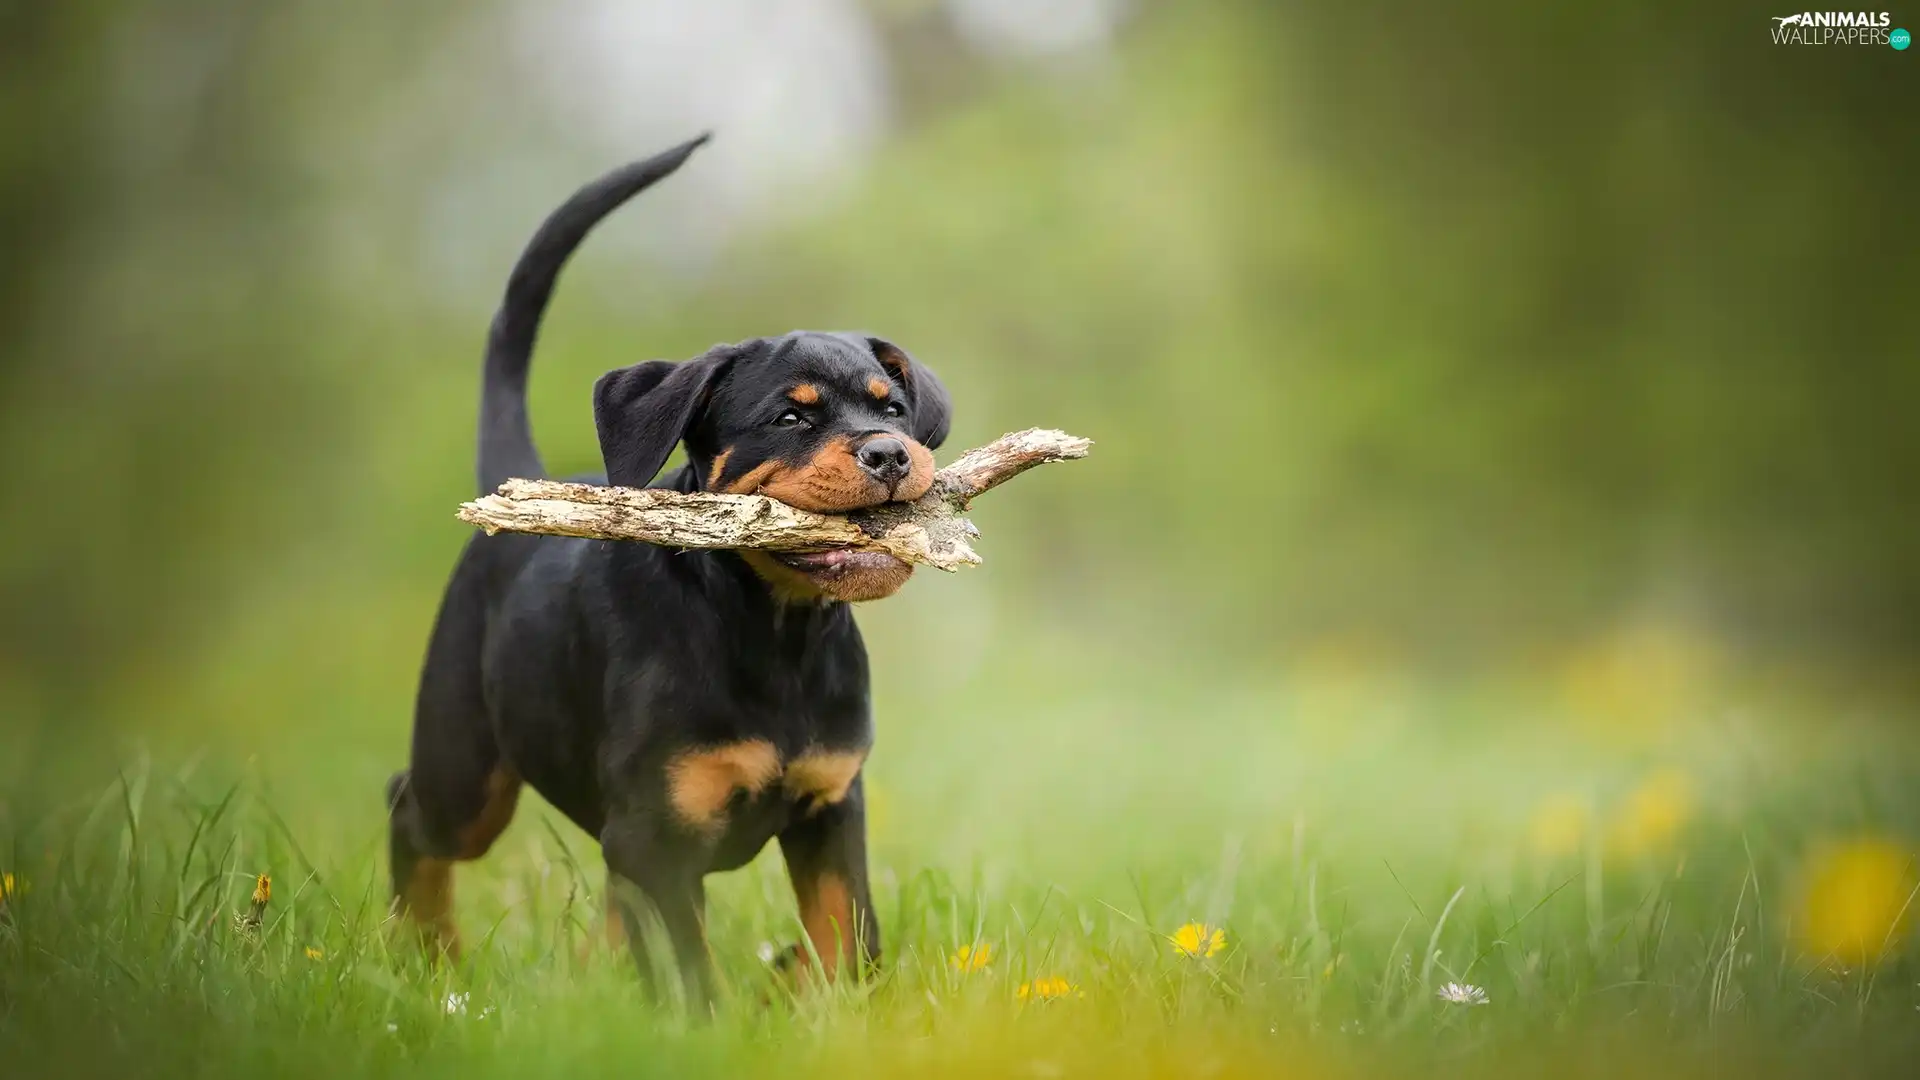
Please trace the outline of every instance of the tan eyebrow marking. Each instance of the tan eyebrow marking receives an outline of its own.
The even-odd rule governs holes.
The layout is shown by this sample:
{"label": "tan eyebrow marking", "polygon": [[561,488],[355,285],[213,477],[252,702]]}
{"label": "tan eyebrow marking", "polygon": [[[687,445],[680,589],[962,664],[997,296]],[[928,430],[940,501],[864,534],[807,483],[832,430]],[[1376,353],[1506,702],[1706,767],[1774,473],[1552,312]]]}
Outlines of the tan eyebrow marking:
{"label": "tan eyebrow marking", "polygon": [[809,383],[804,383],[796,386],[788,392],[789,399],[799,404],[810,405],[817,403],[820,398],[820,393],[817,387]]}
{"label": "tan eyebrow marking", "polygon": [[869,380],[867,387],[869,393],[877,399],[884,400],[891,395],[891,386],[887,381],[878,377],[874,377]]}

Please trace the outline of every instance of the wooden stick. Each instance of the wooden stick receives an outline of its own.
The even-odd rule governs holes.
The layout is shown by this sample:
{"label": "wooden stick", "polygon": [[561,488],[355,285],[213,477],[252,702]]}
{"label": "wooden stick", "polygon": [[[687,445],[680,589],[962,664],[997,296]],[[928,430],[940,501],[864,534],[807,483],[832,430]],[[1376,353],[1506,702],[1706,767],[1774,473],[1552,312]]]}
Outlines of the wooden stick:
{"label": "wooden stick", "polygon": [[1031,429],[1007,435],[967,453],[936,474],[928,493],[915,502],[886,504],[839,516],[803,511],[764,496],[610,487],[542,480],[509,480],[494,494],[460,505],[458,517],[491,533],[505,531],[644,542],[680,548],[806,551],[839,548],[884,552],[906,561],[949,571],[981,562],[970,543],[979,533],[963,515],[973,498],[1037,465],[1085,457],[1092,441],[1049,429]]}

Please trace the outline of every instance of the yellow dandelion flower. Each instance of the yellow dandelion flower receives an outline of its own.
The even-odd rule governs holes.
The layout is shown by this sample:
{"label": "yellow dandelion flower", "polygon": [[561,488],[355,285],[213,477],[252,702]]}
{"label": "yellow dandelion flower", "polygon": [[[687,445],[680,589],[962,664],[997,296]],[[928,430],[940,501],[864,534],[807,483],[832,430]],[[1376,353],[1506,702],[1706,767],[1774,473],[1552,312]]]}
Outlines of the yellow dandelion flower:
{"label": "yellow dandelion flower", "polygon": [[17,880],[14,874],[10,872],[0,873],[0,904],[24,892],[27,887],[26,882]]}
{"label": "yellow dandelion flower", "polygon": [[1533,814],[1528,833],[1529,845],[1536,854],[1550,858],[1565,856],[1581,851],[1590,827],[1590,810],[1586,800],[1572,795],[1558,795],[1543,801]]}
{"label": "yellow dandelion flower", "polygon": [[1607,847],[1612,854],[1627,856],[1656,853],[1670,846],[1692,815],[1694,803],[1693,786],[1689,776],[1678,770],[1668,769],[1654,773],[1627,797],[1609,829]]}
{"label": "yellow dandelion flower", "polygon": [[1818,852],[1809,861],[1798,929],[1804,945],[1815,955],[1848,963],[1872,962],[1896,941],[1908,922],[1916,885],[1913,855],[1896,843],[1870,837],[1835,845]]}
{"label": "yellow dandelion flower", "polygon": [[1221,952],[1226,947],[1226,936],[1223,930],[1204,923],[1190,923],[1181,927],[1168,939],[1177,951],[1190,958],[1209,958]]}
{"label": "yellow dandelion flower", "polygon": [[324,954],[321,949],[314,947],[306,947],[305,954],[309,960],[318,961],[324,959]]}
{"label": "yellow dandelion flower", "polygon": [[1053,1000],[1071,996],[1083,998],[1085,993],[1063,976],[1038,977],[1030,982],[1021,984],[1017,990],[1017,997],[1023,1001],[1037,1000],[1042,1001]]}
{"label": "yellow dandelion flower", "polygon": [[984,970],[991,961],[993,951],[991,945],[984,943],[960,946],[950,957],[950,962],[954,969],[962,974],[968,974]]}
{"label": "yellow dandelion flower", "polygon": [[255,888],[252,894],[249,911],[235,915],[235,928],[248,937],[253,937],[263,924],[265,910],[271,898],[271,884],[268,874],[261,874],[257,876]]}

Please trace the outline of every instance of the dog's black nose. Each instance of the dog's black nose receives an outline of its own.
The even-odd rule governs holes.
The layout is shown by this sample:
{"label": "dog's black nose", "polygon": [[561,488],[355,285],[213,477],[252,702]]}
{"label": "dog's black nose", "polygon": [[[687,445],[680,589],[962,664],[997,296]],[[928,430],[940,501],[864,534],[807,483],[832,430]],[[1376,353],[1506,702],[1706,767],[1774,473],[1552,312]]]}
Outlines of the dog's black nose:
{"label": "dog's black nose", "polygon": [[859,448],[857,456],[860,464],[869,474],[890,487],[906,476],[911,466],[909,454],[903,442],[897,438],[884,436],[870,439]]}

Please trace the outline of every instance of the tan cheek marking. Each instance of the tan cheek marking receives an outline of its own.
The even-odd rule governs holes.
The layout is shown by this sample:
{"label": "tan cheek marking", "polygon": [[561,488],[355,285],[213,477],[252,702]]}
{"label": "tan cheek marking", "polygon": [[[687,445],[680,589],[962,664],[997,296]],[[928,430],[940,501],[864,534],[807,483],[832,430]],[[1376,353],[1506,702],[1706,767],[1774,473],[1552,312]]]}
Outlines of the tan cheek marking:
{"label": "tan cheek marking", "polygon": [[797,799],[811,799],[811,809],[837,804],[844,800],[863,764],[866,751],[840,751],[808,750],[790,763],[786,769],[783,786],[789,797]]}
{"label": "tan cheek marking", "polygon": [[667,767],[669,801],[676,814],[690,826],[703,832],[714,833],[723,825],[722,813],[737,790],[758,793],[780,773],[780,759],[772,744],[764,740],[750,740],[725,746],[682,753],[671,760]]}
{"label": "tan cheek marking", "polygon": [[908,475],[899,482],[894,496],[901,501],[912,501],[918,499],[930,490],[935,472],[935,465],[932,453],[923,445],[912,439],[903,439],[910,461]]}
{"label": "tan cheek marking", "polygon": [[789,399],[799,404],[810,405],[817,403],[820,399],[820,393],[817,387],[812,384],[799,384],[788,392]]}
{"label": "tan cheek marking", "polygon": [[868,381],[867,388],[870,394],[877,399],[884,400],[891,395],[891,386],[887,381],[875,376]]}
{"label": "tan cheek marking", "polygon": [[843,957],[851,955],[855,947],[854,914],[850,891],[844,879],[836,875],[823,873],[810,882],[800,899],[802,924],[815,953],[819,958],[824,978],[832,980]]}
{"label": "tan cheek marking", "polygon": [[720,452],[715,458],[711,467],[707,483],[709,489],[718,488],[720,479],[724,473],[726,464],[733,451],[733,447],[728,447]]}
{"label": "tan cheek marking", "polygon": [[885,492],[859,465],[850,439],[836,435],[804,467],[783,469],[758,484],[758,492],[800,509],[823,513],[837,513],[874,504],[885,499]]}
{"label": "tan cheek marking", "polygon": [[718,489],[726,493],[741,494],[754,494],[782,469],[778,462],[765,462]]}

